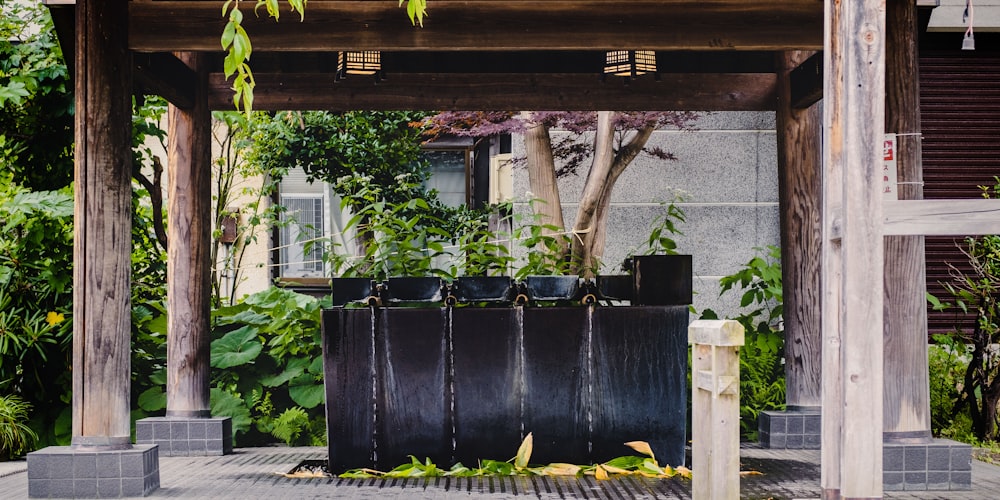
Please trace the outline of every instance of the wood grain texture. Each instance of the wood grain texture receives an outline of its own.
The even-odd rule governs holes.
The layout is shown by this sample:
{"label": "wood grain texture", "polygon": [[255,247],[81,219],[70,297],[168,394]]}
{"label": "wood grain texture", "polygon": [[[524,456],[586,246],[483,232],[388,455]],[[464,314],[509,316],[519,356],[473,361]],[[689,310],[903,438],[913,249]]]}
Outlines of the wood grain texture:
{"label": "wood grain texture", "polygon": [[[276,51],[345,50],[577,50],[605,49],[790,50],[798,49],[817,50],[822,47],[822,4],[813,0],[776,0],[756,2],[741,0],[703,2],[688,0],[653,1],[597,0],[570,1],[566,0],[489,2],[484,1],[440,0],[432,3],[423,27],[413,27],[396,0],[310,1],[303,21],[286,10],[278,23],[264,16],[254,17],[249,6],[244,7],[244,26],[256,47]],[[130,2],[129,31],[131,49],[142,52],[191,51],[219,51],[224,22],[218,1],[134,1]]]}
{"label": "wood grain texture", "polygon": [[885,202],[883,218],[884,222],[883,231],[885,235],[925,235],[952,236],[1000,234],[1000,199],[970,199],[936,200],[905,200]]}
{"label": "wood grain texture", "polygon": [[[826,0],[827,23],[824,106],[824,290],[824,349],[839,350],[839,359],[824,353],[823,470],[821,484],[825,493],[835,491],[844,498],[877,498],[882,496],[883,344],[883,254],[880,218],[882,209],[880,189],[884,127],[885,7],[879,0],[840,2]],[[840,239],[829,238],[834,229],[831,218],[838,210],[841,214]]]}
{"label": "wood grain texture", "polygon": [[169,172],[168,195],[167,320],[167,416],[209,417],[209,410],[211,271],[210,251],[211,243],[211,117],[207,104],[207,73],[199,53],[178,53],[179,59],[196,70],[197,82],[193,107],[189,112],[172,105],[168,109],[168,168]]}
{"label": "wood grain texture", "polygon": [[804,109],[796,109],[791,98],[791,72],[801,61],[811,56],[807,53],[796,52],[779,54],[779,65],[784,69],[778,80],[778,110],[776,114],[777,123],[779,199],[785,347],[786,405],[800,407],[819,407],[821,403],[821,309],[820,256],[822,234],[820,221],[822,193],[821,134],[821,107],[817,105]]}
{"label": "wood grain texture", "polygon": [[[912,441],[914,435],[924,434],[923,440],[931,438],[927,336],[926,282],[924,240],[922,235],[885,237],[884,306],[884,430],[886,440],[894,440],[893,433],[905,433],[906,441]],[[917,12],[913,0],[888,0],[886,30],[886,88],[885,131],[906,134],[921,131],[917,47]],[[923,198],[920,135],[898,135],[896,156],[899,199],[918,200]]]}
{"label": "wood grain texture", "polygon": [[128,447],[130,433],[130,265],[132,208],[131,197],[131,62],[124,31],[119,28],[126,21],[127,5],[126,0],[110,0],[103,2],[83,2],[77,6],[77,28],[75,76],[76,110],[75,192],[73,320],[73,446],[85,448]]}
{"label": "wood grain texture", "polygon": [[[637,79],[626,86],[615,77],[601,82],[595,69],[595,73],[557,74],[484,73],[476,74],[388,73],[388,78],[376,85],[371,78],[350,77],[336,83],[332,73],[255,73],[254,108],[258,110],[323,110],[340,111],[357,109],[384,110],[432,109],[439,110],[495,109],[513,110],[534,109],[557,110],[606,109],[625,111],[694,109],[707,111],[774,110],[776,76],[772,73],[732,74],[661,74],[659,82],[650,77]],[[233,105],[231,85],[220,72],[210,75],[210,107],[215,110],[231,110]]]}

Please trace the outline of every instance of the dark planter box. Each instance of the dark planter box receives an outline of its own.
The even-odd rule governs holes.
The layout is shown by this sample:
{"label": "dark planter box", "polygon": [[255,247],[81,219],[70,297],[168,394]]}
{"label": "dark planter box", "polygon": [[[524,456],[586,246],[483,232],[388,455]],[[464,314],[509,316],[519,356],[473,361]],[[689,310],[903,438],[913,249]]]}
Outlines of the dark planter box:
{"label": "dark planter box", "polygon": [[369,278],[334,278],[332,282],[333,306],[342,306],[349,303],[361,303],[373,296],[374,286],[373,280]]}
{"label": "dark planter box", "polygon": [[443,300],[442,291],[442,282],[440,278],[434,277],[390,277],[386,283],[384,293],[385,299],[391,302],[439,302]]}
{"label": "dark planter box", "polygon": [[502,459],[512,457],[526,432],[534,433],[533,463],[559,462],[594,463],[633,453],[622,443],[635,440],[648,440],[661,463],[684,464],[688,309],[684,306],[616,307],[576,307],[407,308],[331,309],[323,312],[324,354],[330,466],[334,473],[361,466],[386,470],[408,461],[408,455],[427,457],[444,467],[458,461],[472,465],[482,458]]}
{"label": "dark planter box", "polygon": [[632,305],[687,305],[692,303],[692,255],[645,255],[632,257],[626,266],[630,266],[634,281]]}
{"label": "dark planter box", "polygon": [[502,276],[466,276],[457,278],[452,285],[452,294],[459,302],[508,302],[512,300],[513,281],[510,277]]}
{"label": "dark planter box", "polygon": [[632,300],[634,283],[631,275],[598,275],[596,279],[597,294],[600,299],[630,301]]}
{"label": "dark planter box", "polygon": [[564,300],[572,300],[577,296],[579,289],[579,277],[575,276],[528,276],[524,282],[530,299],[543,301]]}

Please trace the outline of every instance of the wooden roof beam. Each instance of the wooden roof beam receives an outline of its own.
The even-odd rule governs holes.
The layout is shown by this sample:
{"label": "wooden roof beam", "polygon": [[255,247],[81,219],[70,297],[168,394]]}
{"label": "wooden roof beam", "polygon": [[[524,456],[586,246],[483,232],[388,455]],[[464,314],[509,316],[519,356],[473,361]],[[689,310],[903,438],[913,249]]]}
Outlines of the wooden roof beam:
{"label": "wooden roof beam", "polygon": [[[772,73],[748,74],[661,74],[659,83],[647,74],[625,85],[619,78],[609,78],[602,84],[596,74],[458,74],[447,75],[414,73],[389,75],[387,79],[376,84],[371,77],[350,77],[335,83],[333,73],[301,74],[265,74],[255,74],[257,85],[254,94],[254,108],[258,110],[465,110],[475,109],[546,110],[611,109],[623,111],[668,110],[723,111],[771,110],[775,108],[776,75]],[[231,86],[220,72],[209,75],[209,105],[211,109],[231,110],[233,106]]]}
{"label": "wooden roof beam", "polygon": [[135,66],[133,74],[135,90],[144,94],[158,95],[179,108],[187,110],[194,106],[196,81],[196,73],[173,54],[165,53],[155,53],[153,54],[134,54],[133,61]]}
{"label": "wooden roof beam", "polygon": [[[579,50],[610,49],[693,50],[821,50],[823,42],[823,3],[813,0],[727,0],[705,1],[683,0],[516,0],[501,2],[478,0],[434,0],[424,27],[413,27],[396,0],[316,0],[309,2],[304,21],[287,11],[278,23],[262,14],[258,19],[247,6],[243,24],[258,50],[287,51],[367,50]],[[220,38],[224,24],[219,1],[194,0],[182,1],[129,2],[129,45],[132,50],[150,52],[187,51],[221,51]]]}

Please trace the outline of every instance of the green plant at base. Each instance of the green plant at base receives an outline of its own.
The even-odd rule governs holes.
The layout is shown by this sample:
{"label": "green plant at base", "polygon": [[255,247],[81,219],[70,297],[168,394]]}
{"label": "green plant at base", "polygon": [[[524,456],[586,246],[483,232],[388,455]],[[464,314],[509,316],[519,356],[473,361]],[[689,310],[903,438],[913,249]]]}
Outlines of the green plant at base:
{"label": "green plant at base", "polygon": [[[783,358],[784,337],[781,323],[782,309],[782,283],[780,263],[780,248],[768,245],[766,252],[758,248],[756,252],[764,254],[753,257],[740,271],[720,279],[721,288],[720,296],[732,290],[742,290],[740,306],[745,311],[735,318],[744,328],[746,333],[745,345],[739,350],[740,364],[740,422],[742,434],[746,439],[757,440],[757,420],[760,412],[768,410],[783,410],[785,406],[785,384]],[[717,314],[707,309],[702,317],[706,319],[715,319]]]}
{"label": "green plant at base", "polygon": [[677,475],[690,479],[691,471],[682,466],[674,467],[658,464],[648,443],[641,441],[628,442],[624,444],[645,456],[621,456],[600,464],[590,465],[578,465],[566,463],[554,463],[546,465],[530,465],[530,459],[533,449],[533,438],[530,432],[523,440],[514,457],[506,461],[483,459],[476,468],[470,468],[458,462],[448,469],[442,469],[428,458],[423,463],[411,455],[411,461],[386,472],[363,468],[350,470],[338,475],[343,478],[366,478],[453,477],[510,476],[571,476],[575,477],[592,476],[599,480],[609,479],[611,475],[638,475],[655,478],[668,478]]}
{"label": "green plant at base", "polygon": [[[677,227],[677,223],[681,223],[686,222],[686,217],[682,209],[675,204],[674,201],[666,205],[666,210],[664,214],[655,218],[651,226],[650,232],[646,242],[646,247],[643,253],[647,255],[657,254],[672,255],[677,255],[677,245],[672,236],[684,234]],[[683,198],[678,198],[676,201],[684,201]]]}
{"label": "green plant at base", "polygon": [[955,411],[955,406],[961,395],[961,388],[970,358],[969,348],[950,335],[933,334],[934,343],[928,347],[928,355],[929,359],[931,428],[933,435],[953,439],[961,442],[972,443],[977,442],[972,430],[972,423],[968,413]]}
{"label": "green plant at base", "polygon": [[0,395],[0,461],[19,456],[25,452],[31,450],[38,437],[26,423],[32,406],[17,395]]}
{"label": "green plant at base", "polygon": [[[325,443],[323,365],[321,349],[320,312],[325,303],[317,299],[276,287],[246,297],[238,304],[215,309],[212,314],[214,324],[211,357],[212,374],[211,409],[214,416],[229,416],[233,418],[233,431],[239,445],[263,444],[273,440],[271,436],[285,441],[291,437],[296,444],[318,445]],[[165,409],[164,385],[154,385],[140,395],[138,403],[143,411],[152,413]],[[297,407],[308,415],[309,423],[295,431],[295,411],[282,418],[289,409]]]}
{"label": "green plant at base", "polygon": [[528,201],[532,211],[527,222],[519,221],[513,236],[526,251],[514,278],[522,280],[528,276],[571,275],[574,268],[569,258],[567,251],[571,242],[570,235],[565,233],[562,228],[554,225],[541,223],[542,213],[535,208],[542,200],[535,199]]}
{"label": "green plant at base", "polygon": [[[451,275],[474,276],[505,276],[510,272],[514,259],[510,253],[509,238],[490,230],[489,223],[478,214],[471,214],[460,219],[457,238],[458,256],[459,262],[452,271]],[[509,211],[509,206],[491,207],[486,210],[503,213]]]}

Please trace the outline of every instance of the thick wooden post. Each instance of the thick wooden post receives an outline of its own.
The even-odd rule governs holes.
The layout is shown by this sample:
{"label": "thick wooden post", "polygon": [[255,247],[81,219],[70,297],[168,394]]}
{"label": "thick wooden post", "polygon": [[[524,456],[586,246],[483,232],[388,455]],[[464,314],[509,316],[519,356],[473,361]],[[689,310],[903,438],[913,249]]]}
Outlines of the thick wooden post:
{"label": "thick wooden post", "polygon": [[727,320],[696,320],[689,327],[689,342],[692,346],[692,414],[699,416],[692,421],[692,497],[697,500],[735,500],[740,497],[739,454],[739,346],[744,345],[744,329],[738,322]]}
{"label": "thick wooden post", "polygon": [[211,234],[211,116],[207,104],[207,70],[203,55],[196,53],[178,53],[178,57],[198,73],[194,107],[185,111],[171,104],[168,109],[168,168],[169,172],[167,290],[168,297],[167,374],[167,417],[210,417],[210,347],[211,265],[210,256]]}
{"label": "thick wooden post", "polygon": [[[886,442],[928,441],[931,437],[929,394],[924,236],[885,236],[885,304],[884,429]],[[899,199],[912,200],[923,199],[920,129],[919,82],[917,48],[917,8],[912,0],[888,0],[886,36],[886,132],[896,133],[896,156]]]}
{"label": "thick wooden post", "polygon": [[885,11],[881,0],[825,1],[824,88],[823,272],[823,421],[821,484],[824,498],[878,498],[882,496],[883,344],[883,270],[881,176],[884,123]]}
{"label": "thick wooden post", "polygon": [[778,108],[776,114],[777,126],[780,222],[785,346],[786,404],[789,410],[818,409],[821,403],[821,336],[820,305],[821,301],[820,274],[822,169],[820,140],[821,132],[821,106],[814,105],[806,109],[795,109],[791,104],[790,72],[813,53],[807,52],[788,52],[777,55],[782,72],[778,80]]}
{"label": "thick wooden post", "polygon": [[74,267],[73,405],[72,444],[75,448],[122,449],[130,447],[130,312],[131,188],[131,58],[127,48],[127,0],[81,1],[76,5],[76,64],[75,79],[76,111]]}

